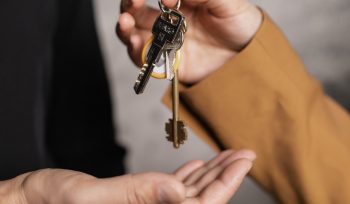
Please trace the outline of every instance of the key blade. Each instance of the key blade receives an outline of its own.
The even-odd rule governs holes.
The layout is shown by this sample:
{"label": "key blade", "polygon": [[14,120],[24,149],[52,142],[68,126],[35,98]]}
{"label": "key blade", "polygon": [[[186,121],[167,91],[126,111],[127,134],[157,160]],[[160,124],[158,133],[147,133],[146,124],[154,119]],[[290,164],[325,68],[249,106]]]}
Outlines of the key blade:
{"label": "key blade", "polygon": [[152,73],[156,62],[159,58],[162,51],[162,47],[159,46],[153,43],[152,43],[151,47],[148,53],[146,63],[141,69],[137,79],[134,86],[134,90],[136,94],[142,94],[150,78],[151,74]]}
{"label": "key blade", "polygon": [[165,126],[165,130],[167,135],[166,139],[170,142],[173,142],[174,140],[173,134],[171,133],[173,133],[172,128],[173,127],[172,123],[172,119],[169,119],[169,123],[168,121]]}
{"label": "key blade", "polygon": [[172,65],[172,61],[170,62],[170,61],[169,52],[167,51],[165,51],[165,74],[167,79],[171,80],[171,71],[170,64],[171,62]]}
{"label": "key blade", "polygon": [[188,133],[185,125],[184,122],[179,120],[177,123],[178,133],[178,140],[180,144],[184,144],[184,143],[188,138]]}
{"label": "key blade", "polygon": [[148,64],[145,64],[143,68],[141,70],[139,74],[138,78],[135,83],[134,86],[134,90],[136,94],[142,94],[148,82],[154,67],[154,65],[148,66]]}
{"label": "key blade", "polygon": [[169,119],[169,123],[168,121],[165,126],[165,130],[167,135],[171,135],[172,129],[172,119]]}

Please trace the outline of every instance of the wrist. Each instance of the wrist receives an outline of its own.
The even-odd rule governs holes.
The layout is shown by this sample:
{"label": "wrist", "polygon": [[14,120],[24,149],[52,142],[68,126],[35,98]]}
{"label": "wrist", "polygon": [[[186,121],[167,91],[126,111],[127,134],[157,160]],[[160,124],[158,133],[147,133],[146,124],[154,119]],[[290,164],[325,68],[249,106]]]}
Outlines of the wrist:
{"label": "wrist", "polygon": [[24,196],[27,202],[27,204],[40,204],[49,203],[46,197],[49,196],[50,192],[50,187],[45,185],[47,182],[47,178],[49,178],[48,174],[50,170],[49,169],[45,169],[43,170],[39,170],[29,173],[23,180],[21,184],[21,188]]}
{"label": "wrist", "polygon": [[[70,171],[63,170],[57,169],[43,169],[31,173],[23,180],[22,185],[23,192],[28,204],[36,204],[59,203],[67,203],[63,202],[65,198],[64,193],[67,189],[66,187],[69,182],[69,177],[71,176]],[[67,172],[69,172],[67,176]]]}
{"label": "wrist", "polygon": [[65,203],[67,204],[72,203],[76,203],[75,201],[79,190],[82,185],[87,181],[95,180],[96,178],[92,176],[79,172],[67,170],[59,169],[44,169],[32,173],[27,177],[23,183],[23,191],[28,203],[29,204]]}

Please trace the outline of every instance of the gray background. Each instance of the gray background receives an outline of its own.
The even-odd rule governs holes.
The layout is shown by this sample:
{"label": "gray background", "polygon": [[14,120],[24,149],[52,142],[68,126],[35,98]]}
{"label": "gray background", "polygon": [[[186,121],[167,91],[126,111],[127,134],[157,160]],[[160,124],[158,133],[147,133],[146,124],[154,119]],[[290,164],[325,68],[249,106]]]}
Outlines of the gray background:
{"label": "gray background", "polygon": [[[170,117],[170,113],[160,102],[161,96],[168,85],[167,81],[151,80],[145,93],[141,96],[136,96],[132,89],[133,84],[138,72],[127,56],[126,49],[117,38],[114,33],[115,24],[119,14],[119,0],[95,0],[95,8],[100,40],[104,54],[113,95],[115,119],[118,130],[118,140],[128,148],[127,166],[130,172],[154,171],[171,172],[185,162],[191,159],[202,159],[207,160],[216,154],[210,149],[191,132],[189,140],[180,150],[174,150],[170,144],[164,140],[164,122]],[[331,94],[345,105],[350,105],[350,93],[346,89],[350,84],[350,71],[349,67],[350,61],[350,37],[348,33],[350,29],[350,0],[344,0],[277,0],[263,1],[255,0],[254,2],[266,10],[285,32],[292,44],[301,56],[310,72],[324,83]],[[252,180],[248,178],[233,199],[231,203],[275,203],[270,196],[258,187]],[[153,5],[157,2],[153,0],[148,2]]]}

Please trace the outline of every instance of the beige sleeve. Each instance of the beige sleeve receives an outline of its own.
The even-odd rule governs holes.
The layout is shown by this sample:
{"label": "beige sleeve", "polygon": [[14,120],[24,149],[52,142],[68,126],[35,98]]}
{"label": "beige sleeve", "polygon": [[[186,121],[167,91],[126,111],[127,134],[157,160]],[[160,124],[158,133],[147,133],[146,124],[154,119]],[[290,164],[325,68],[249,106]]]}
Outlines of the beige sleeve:
{"label": "beige sleeve", "polygon": [[[248,46],[236,56],[222,67],[199,83],[189,87],[182,86],[180,94],[181,104],[181,116],[190,127],[207,143],[216,150],[223,148],[231,148],[235,149],[248,148],[254,150],[258,156],[250,175],[263,187],[283,203],[336,204],[350,203],[350,159],[350,119],[348,113],[328,97],[324,93],[319,83],[306,72],[303,64],[282,33],[266,14],[262,26]],[[169,91],[164,98],[164,103],[170,105]]]}

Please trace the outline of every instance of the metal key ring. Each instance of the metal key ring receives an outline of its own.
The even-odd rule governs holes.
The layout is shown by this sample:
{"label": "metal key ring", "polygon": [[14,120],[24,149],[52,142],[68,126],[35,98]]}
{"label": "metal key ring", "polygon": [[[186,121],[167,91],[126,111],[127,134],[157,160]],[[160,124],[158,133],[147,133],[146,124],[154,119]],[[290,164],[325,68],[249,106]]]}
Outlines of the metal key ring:
{"label": "metal key ring", "polygon": [[[141,56],[141,60],[142,64],[145,64],[146,62],[146,58],[148,51],[148,49],[151,45],[153,41],[154,37],[153,35],[146,43],[143,48]],[[181,53],[178,49],[178,51],[176,51],[175,59],[173,65],[173,69],[176,70],[179,68],[181,59]],[[151,74],[152,77],[159,79],[165,79],[166,77],[165,71],[164,73],[158,73],[154,71]],[[156,66],[155,69],[157,68]]]}
{"label": "metal key ring", "polygon": [[[164,3],[163,5],[162,0],[158,0],[158,3],[160,8],[163,13],[170,13],[170,9],[164,6]],[[179,9],[181,5],[181,0],[178,0],[175,8],[176,10],[180,10]]]}

